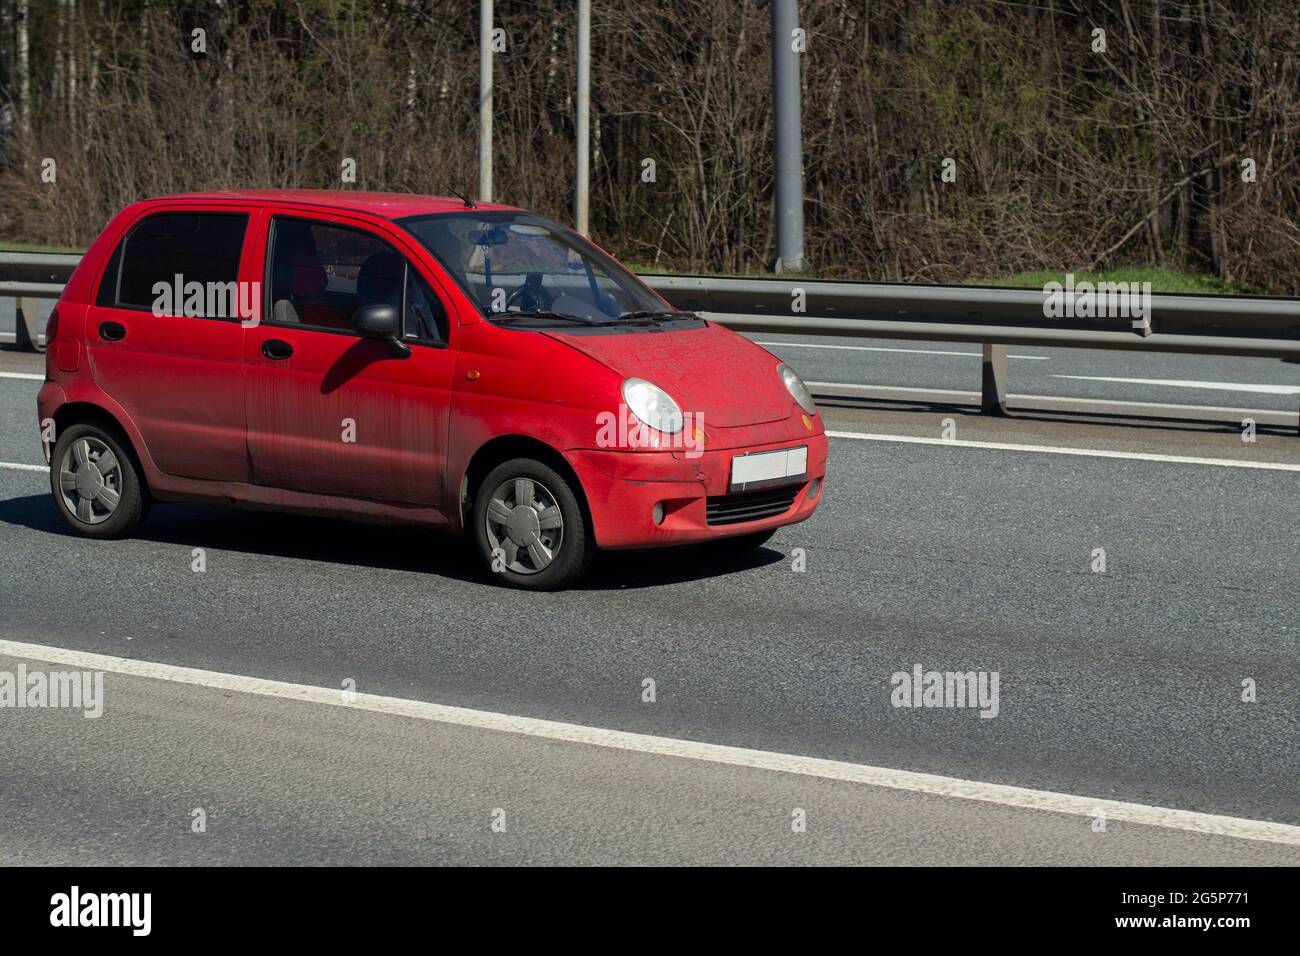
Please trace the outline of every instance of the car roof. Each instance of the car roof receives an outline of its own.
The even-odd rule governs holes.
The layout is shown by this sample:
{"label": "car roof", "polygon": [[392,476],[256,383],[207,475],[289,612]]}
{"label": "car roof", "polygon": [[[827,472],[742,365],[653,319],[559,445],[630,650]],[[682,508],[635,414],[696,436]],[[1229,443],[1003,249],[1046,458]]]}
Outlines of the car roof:
{"label": "car roof", "polygon": [[[235,201],[265,205],[296,204],[365,213],[389,219],[395,219],[409,216],[462,211],[467,208],[460,198],[418,195],[404,193],[309,189],[233,189],[216,191],[189,193],[157,197],[146,201],[153,205],[176,201]],[[516,207],[479,202],[476,207],[483,210],[507,210],[518,211]]]}

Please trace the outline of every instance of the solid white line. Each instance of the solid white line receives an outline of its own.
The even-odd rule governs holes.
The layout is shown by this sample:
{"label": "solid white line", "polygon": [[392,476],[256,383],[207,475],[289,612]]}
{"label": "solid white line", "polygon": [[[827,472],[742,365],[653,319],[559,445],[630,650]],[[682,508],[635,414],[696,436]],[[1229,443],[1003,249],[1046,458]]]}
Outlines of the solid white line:
{"label": "solid white line", "polygon": [[11,372],[0,372],[0,378],[4,378],[39,381],[44,381],[46,375],[42,374],[21,373]]}
{"label": "solid white line", "polygon": [[[1007,400],[1029,400],[1149,408],[1174,409],[1233,413],[1237,415],[1254,416],[1268,415],[1292,417],[1293,413],[1283,409],[1251,409],[1232,407],[1103,399],[1010,393]],[[824,382],[805,382],[810,387],[840,388],[872,391],[956,395],[979,398],[980,392],[963,390]]]}
{"label": "solid white line", "polygon": [[[834,350],[846,350],[950,356],[981,357],[983,353],[956,351],[878,347],[851,346],[816,343],[798,343],[754,340],[756,344],[764,346],[776,346],[798,348],[816,348]],[[1047,356],[1008,354],[1007,359],[1050,360]]]}
{"label": "solid white line", "polygon": [[1185,464],[1209,465],[1263,470],[1300,471],[1300,464],[1272,462],[1258,462],[1230,459],[1208,458],[1066,447],[963,440],[888,434],[833,431],[827,430],[828,437],[870,441],[905,443],[1066,455]]}
{"label": "solid white line", "polygon": [[[1016,451],[1187,464],[1197,464],[1265,470],[1300,471],[1300,464],[1272,462],[1256,462],[1241,460],[1168,455],[1153,453],[1142,453],[1068,447],[962,440],[880,433],[864,433],[827,430],[827,437],[861,440],[950,446],[996,450]],[[40,472],[48,472],[50,466],[22,463],[0,462],[0,469]]]}
{"label": "solid white line", "polygon": [[1131,384],[1166,386],[1212,390],[1221,390],[1283,395],[1300,395],[1300,386],[1292,386],[1268,384],[1233,383],[1191,380],[1173,380],[1072,375],[1059,374],[1051,377],[1068,379]]}
{"label": "solid white line", "polygon": [[429,703],[423,701],[366,694],[148,662],[0,639],[0,654],[91,671],[100,671],[308,703],[328,705],[630,752],[687,759],[841,781],[948,798],[979,801],[1011,807],[1089,817],[1102,811],[1109,819],[1150,826],[1300,847],[1300,827],[1291,825],[1073,795],[839,761],[670,738]]}

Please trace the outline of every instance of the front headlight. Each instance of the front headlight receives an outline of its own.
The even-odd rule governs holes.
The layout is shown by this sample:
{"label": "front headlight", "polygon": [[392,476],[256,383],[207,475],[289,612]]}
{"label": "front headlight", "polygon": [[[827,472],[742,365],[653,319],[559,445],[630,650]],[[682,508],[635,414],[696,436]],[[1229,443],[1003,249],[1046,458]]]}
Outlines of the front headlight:
{"label": "front headlight", "polygon": [[623,382],[622,389],[623,400],[630,411],[643,423],[663,433],[672,434],[679,432],[683,426],[683,416],[680,408],[671,396],[652,383],[638,378],[629,378]]}
{"label": "front headlight", "polygon": [[816,405],[806,386],[797,374],[784,363],[777,366],[777,371],[790,394],[803,410],[810,414],[816,414]]}

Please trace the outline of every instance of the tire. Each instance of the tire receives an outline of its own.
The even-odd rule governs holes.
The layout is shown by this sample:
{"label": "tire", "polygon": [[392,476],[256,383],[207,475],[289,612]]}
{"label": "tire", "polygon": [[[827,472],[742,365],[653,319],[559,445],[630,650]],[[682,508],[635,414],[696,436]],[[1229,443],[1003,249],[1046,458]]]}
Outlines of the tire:
{"label": "tire", "polygon": [[709,544],[720,553],[738,554],[750,551],[762,546],[774,536],[777,529],[771,529],[763,531],[753,532],[733,537],[717,539]]}
{"label": "tire", "polygon": [[[147,506],[137,461],[128,444],[117,430],[94,424],[77,424],[58,435],[51,457],[50,477],[52,493],[57,509],[74,532],[85,537],[108,539],[126,536],[141,520]],[[106,457],[111,454],[113,460],[104,468]]]}
{"label": "tire", "polygon": [[[481,482],[474,497],[473,538],[482,560],[495,577],[516,588],[541,591],[563,589],[575,583],[585,573],[595,553],[594,540],[576,489],[566,477],[538,460],[518,458],[499,464]],[[526,494],[532,499],[525,503],[519,499]]]}

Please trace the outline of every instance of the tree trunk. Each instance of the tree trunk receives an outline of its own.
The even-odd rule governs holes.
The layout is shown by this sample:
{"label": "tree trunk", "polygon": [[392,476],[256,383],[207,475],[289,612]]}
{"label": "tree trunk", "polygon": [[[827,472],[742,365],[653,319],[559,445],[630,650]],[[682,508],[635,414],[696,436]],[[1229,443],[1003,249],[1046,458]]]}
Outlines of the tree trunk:
{"label": "tree trunk", "polygon": [[23,148],[28,150],[31,125],[31,84],[29,58],[29,0],[17,0],[16,15],[17,41],[17,60],[19,112],[20,129],[23,135]]}

